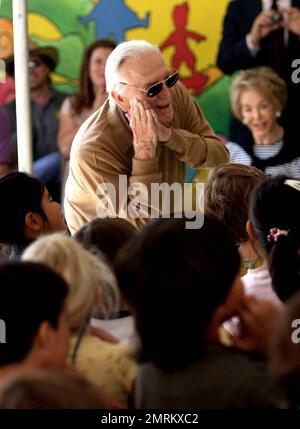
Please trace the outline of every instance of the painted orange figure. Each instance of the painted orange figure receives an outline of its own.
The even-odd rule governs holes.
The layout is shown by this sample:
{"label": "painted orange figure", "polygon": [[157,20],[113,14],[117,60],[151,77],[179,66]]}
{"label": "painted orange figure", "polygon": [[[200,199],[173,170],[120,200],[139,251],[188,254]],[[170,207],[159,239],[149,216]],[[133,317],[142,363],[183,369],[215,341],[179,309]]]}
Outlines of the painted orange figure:
{"label": "painted orange figure", "polygon": [[181,81],[189,88],[193,89],[197,96],[209,78],[205,75],[196,71],[196,59],[193,53],[188,46],[187,41],[189,38],[199,42],[206,40],[206,36],[192,31],[188,31],[186,27],[188,20],[189,7],[187,2],[175,7],[173,11],[173,20],[177,29],[161,44],[160,49],[163,50],[171,45],[175,45],[175,53],[172,59],[172,67],[177,70],[182,62],[186,63],[191,72],[191,76],[187,78],[181,78]]}

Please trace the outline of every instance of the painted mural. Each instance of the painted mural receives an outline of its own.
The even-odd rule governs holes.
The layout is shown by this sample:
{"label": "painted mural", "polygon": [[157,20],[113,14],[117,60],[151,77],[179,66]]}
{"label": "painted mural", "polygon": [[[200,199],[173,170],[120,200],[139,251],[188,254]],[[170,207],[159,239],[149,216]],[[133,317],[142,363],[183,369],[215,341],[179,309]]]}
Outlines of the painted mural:
{"label": "painted mural", "polygon": [[[229,0],[190,0],[186,1],[180,0],[28,0],[28,29],[30,38],[40,46],[52,45],[59,51],[59,63],[52,77],[52,81],[57,89],[69,93],[76,91],[79,71],[84,50],[96,38],[110,38],[119,43],[125,40],[144,39],[159,46],[170,67],[180,71],[181,79],[201,106],[216,132],[227,135],[228,131],[229,110],[228,87],[231,79],[223,75],[215,66],[215,58],[218,44],[220,39],[223,16]],[[0,58],[5,58],[13,52],[12,0],[0,0]]]}
{"label": "painted mural", "polygon": [[187,41],[190,39],[194,40],[200,43],[206,40],[206,36],[187,29],[188,20],[189,6],[186,1],[184,4],[175,6],[172,12],[175,29],[169,36],[160,46],[161,52],[170,46],[174,46],[175,50],[172,57],[171,62],[173,69],[178,70],[181,64],[185,63],[189,70],[190,76],[180,78],[189,89],[192,89],[195,95],[199,95],[202,89],[205,85],[208,79],[208,76],[200,71],[196,72],[196,56],[189,46]]}
{"label": "painted mural", "polygon": [[96,39],[108,38],[112,37],[117,44],[125,40],[126,40],[126,34],[129,29],[141,27],[148,28],[149,24],[150,12],[147,12],[145,18],[141,19],[136,15],[135,11],[126,5],[124,0],[102,0],[94,2],[95,6],[88,15],[80,19],[85,26],[94,21],[95,29],[95,35]]}

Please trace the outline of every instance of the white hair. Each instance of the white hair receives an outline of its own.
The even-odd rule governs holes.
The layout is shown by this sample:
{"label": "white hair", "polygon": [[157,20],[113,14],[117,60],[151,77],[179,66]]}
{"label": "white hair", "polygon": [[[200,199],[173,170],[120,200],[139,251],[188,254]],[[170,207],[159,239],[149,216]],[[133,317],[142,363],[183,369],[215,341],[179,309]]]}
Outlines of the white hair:
{"label": "white hair", "polygon": [[[69,288],[66,304],[67,315],[71,330],[76,332],[86,323],[92,311],[100,310],[103,315],[108,316],[109,314],[118,310],[120,298],[116,278],[100,253],[96,255],[92,254],[86,250],[77,242],[72,238],[57,233],[40,237],[29,246],[22,255],[22,260],[26,260],[43,263],[51,268],[64,278]],[[100,289],[100,299],[97,300],[97,289]]]}
{"label": "white hair", "polygon": [[121,66],[125,60],[131,57],[135,57],[143,55],[148,52],[155,52],[162,56],[158,46],[153,45],[146,41],[142,40],[132,40],[121,43],[112,51],[107,60],[105,69],[106,89],[109,95],[115,86],[119,81],[119,71]]}

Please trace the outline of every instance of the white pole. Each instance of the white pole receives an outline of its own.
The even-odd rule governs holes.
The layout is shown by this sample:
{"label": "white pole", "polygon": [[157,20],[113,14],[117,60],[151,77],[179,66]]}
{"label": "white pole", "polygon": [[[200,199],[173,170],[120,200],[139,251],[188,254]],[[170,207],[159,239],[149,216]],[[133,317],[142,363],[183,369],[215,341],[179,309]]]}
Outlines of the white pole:
{"label": "white pole", "polygon": [[16,109],[17,131],[18,166],[20,171],[31,173],[32,171],[32,141],[31,118],[30,92],[29,85],[28,60],[28,42],[27,19],[27,0],[13,0],[13,20],[14,42],[14,63],[15,75],[16,97]]}

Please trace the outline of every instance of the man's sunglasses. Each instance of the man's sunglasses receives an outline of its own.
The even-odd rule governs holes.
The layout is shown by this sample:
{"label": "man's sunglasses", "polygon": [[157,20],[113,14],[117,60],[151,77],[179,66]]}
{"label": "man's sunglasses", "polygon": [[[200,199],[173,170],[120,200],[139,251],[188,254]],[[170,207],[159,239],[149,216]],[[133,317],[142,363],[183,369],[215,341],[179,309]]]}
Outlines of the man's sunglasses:
{"label": "man's sunglasses", "polygon": [[29,60],[28,63],[28,67],[31,68],[35,68],[39,67],[42,63],[42,61],[36,60]]}
{"label": "man's sunglasses", "polygon": [[163,84],[164,84],[169,88],[173,87],[175,85],[179,78],[179,72],[175,72],[169,76],[161,81],[154,84],[145,89],[140,88],[134,85],[123,82],[119,82],[121,84],[134,87],[147,94],[147,96],[151,98],[156,96],[161,92],[163,88]]}

